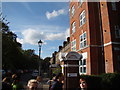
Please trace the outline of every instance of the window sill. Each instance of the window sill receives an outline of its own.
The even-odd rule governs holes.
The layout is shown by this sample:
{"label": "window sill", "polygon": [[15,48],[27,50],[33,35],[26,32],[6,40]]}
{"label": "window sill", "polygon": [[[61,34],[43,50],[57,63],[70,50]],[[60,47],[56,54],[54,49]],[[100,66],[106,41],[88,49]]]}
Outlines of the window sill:
{"label": "window sill", "polygon": [[86,73],[80,73],[80,75],[86,75]]}

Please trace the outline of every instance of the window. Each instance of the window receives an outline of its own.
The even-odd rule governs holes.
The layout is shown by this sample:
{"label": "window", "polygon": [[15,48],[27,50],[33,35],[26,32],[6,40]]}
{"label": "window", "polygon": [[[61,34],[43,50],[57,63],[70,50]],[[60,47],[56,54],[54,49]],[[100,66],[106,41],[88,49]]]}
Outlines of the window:
{"label": "window", "polygon": [[83,73],[86,73],[86,67],[83,67]]}
{"label": "window", "polygon": [[85,11],[84,9],[80,15],[80,26],[84,25],[86,21],[85,12]]}
{"label": "window", "polygon": [[116,11],[116,3],[115,2],[111,2],[112,6],[112,10]]}
{"label": "window", "polygon": [[80,67],[80,72],[82,72],[82,67]]}
{"label": "window", "polygon": [[80,5],[81,6],[84,1],[85,0],[78,0],[78,1]]}
{"label": "window", "polygon": [[115,25],[115,36],[116,38],[120,38],[120,29],[118,25]]}
{"label": "window", "polygon": [[81,61],[80,59],[79,66],[80,64],[79,70],[80,68],[79,72],[80,70],[80,74],[86,74],[86,59],[82,59]]}
{"label": "window", "polygon": [[76,23],[74,21],[72,24],[72,32],[73,34],[76,30]]}
{"label": "window", "polygon": [[80,49],[81,49],[87,46],[87,39],[86,32],[85,32],[81,35],[80,36]]}
{"label": "window", "polygon": [[86,60],[84,58],[83,63],[83,65],[86,65]]}
{"label": "window", "polygon": [[75,10],[75,6],[73,4],[72,9],[71,13],[73,17],[74,16]]}
{"label": "window", "polygon": [[80,60],[80,65],[82,65],[82,60]]}
{"label": "window", "polygon": [[73,40],[72,43],[71,47],[72,51],[76,51],[76,40]]}

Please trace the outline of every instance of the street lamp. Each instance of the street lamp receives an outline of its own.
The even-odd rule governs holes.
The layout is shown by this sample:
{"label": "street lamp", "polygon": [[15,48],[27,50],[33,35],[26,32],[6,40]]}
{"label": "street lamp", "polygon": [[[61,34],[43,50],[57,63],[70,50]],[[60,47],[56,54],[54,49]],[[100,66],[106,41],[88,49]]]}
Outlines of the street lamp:
{"label": "street lamp", "polygon": [[41,52],[41,47],[43,42],[40,40],[39,42],[38,40],[39,52],[39,75],[41,75],[41,61],[40,63],[41,56],[40,58]]}

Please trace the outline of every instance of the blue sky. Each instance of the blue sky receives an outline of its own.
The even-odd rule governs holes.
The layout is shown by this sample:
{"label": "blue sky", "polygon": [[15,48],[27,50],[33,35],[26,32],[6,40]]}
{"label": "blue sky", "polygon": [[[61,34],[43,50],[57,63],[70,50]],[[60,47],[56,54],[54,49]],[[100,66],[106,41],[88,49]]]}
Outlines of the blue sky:
{"label": "blue sky", "polygon": [[3,16],[6,16],[6,19],[10,22],[9,26],[11,31],[13,31],[18,36],[17,39],[18,42],[22,43],[22,47],[24,50],[29,49],[34,49],[36,54],[38,54],[38,43],[37,43],[40,39],[44,42],[42,46],[42,52],[41,57],[43,58],[51,56],[54,51],[58,51],[58,47],[63,43],[69,35],[69,3],[67,2],[3,2],[2,4],[2,8]]}

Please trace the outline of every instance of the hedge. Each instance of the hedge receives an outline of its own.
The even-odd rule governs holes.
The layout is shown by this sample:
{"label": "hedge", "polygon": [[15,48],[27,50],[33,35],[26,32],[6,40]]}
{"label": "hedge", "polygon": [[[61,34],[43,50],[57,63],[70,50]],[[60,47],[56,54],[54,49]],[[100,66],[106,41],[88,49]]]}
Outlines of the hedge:
{"label": "hedge", "polygon": [[84,78],[86,81],[88,88],[91,89],[91,88],[97,90],[101,88],[101,77],[94,75],[81,75],[80,78]]}
{"label": "hedge", "polygon": [[86,81],[88,85],[88,89],[90,89],[94,90],[92,89],[97,90],[120,90],[120,73],[107,73],[109,74],[95,75],[81,75],[80,78],[84,78]]}
{"label": "hedge", "polygon": [[105,89],[106,90],[114,89],[115,90],[120,90],[119,87],[120,89],[120,73],[110,73],[106,74],[103,74],[99,76],[102,78],[101,85],[101,87]]}

